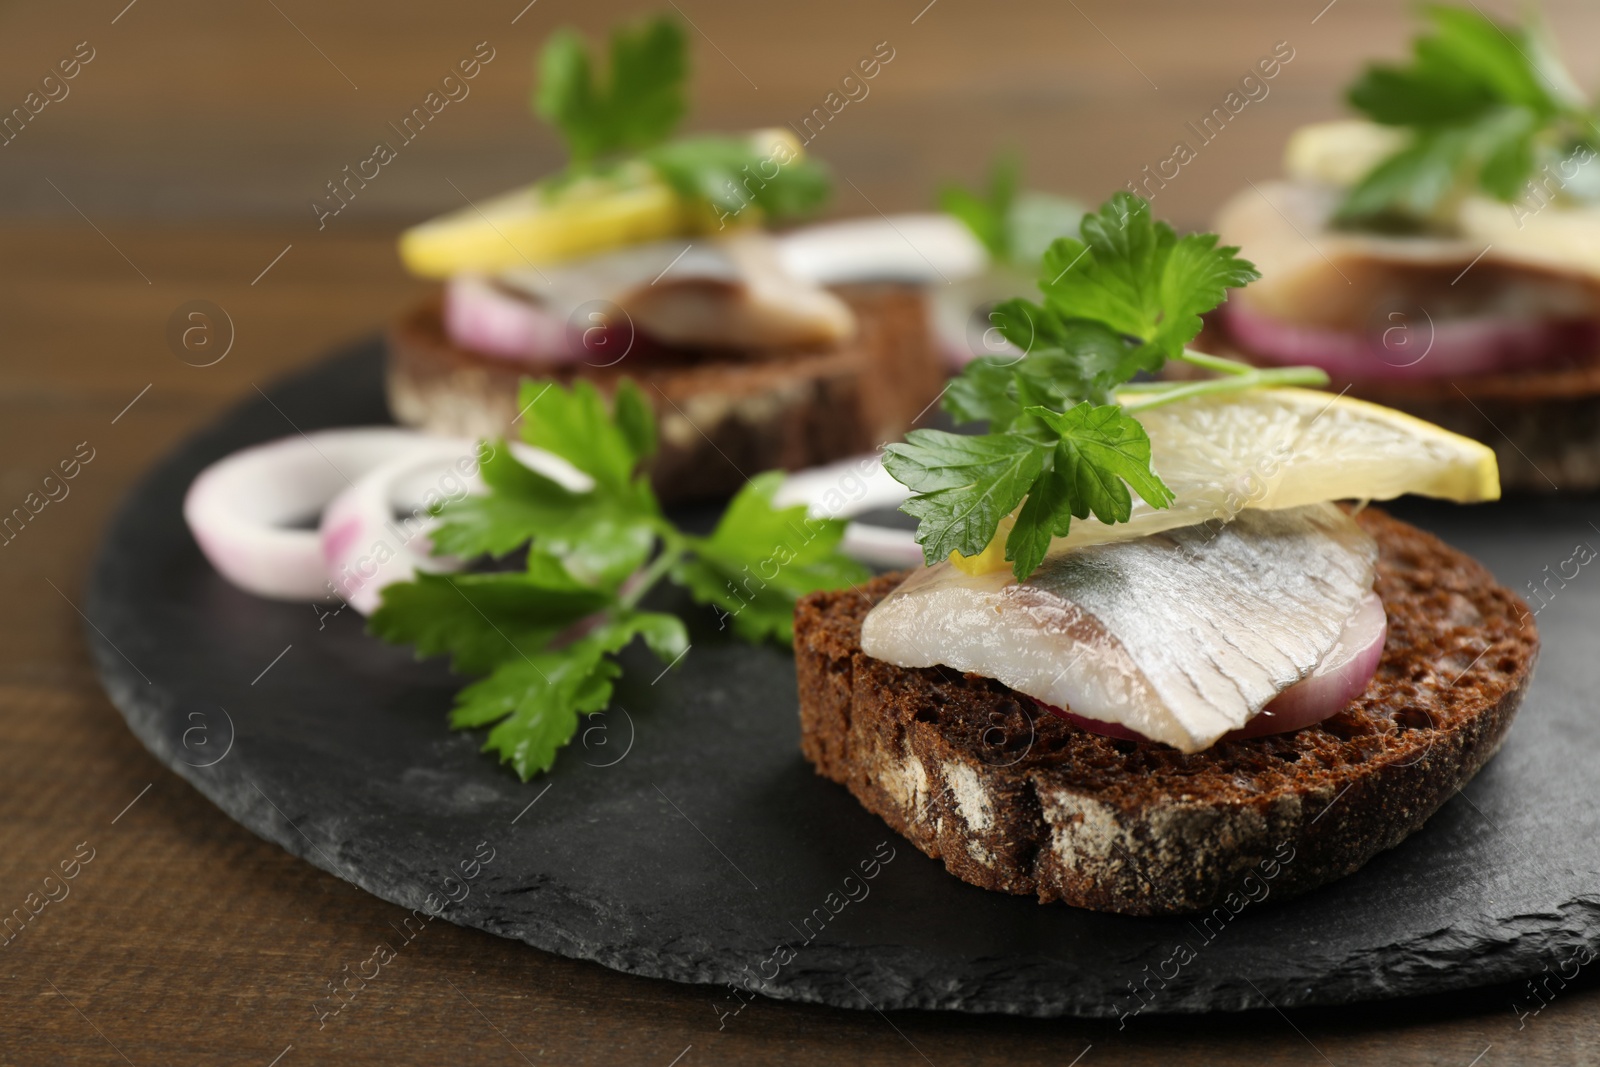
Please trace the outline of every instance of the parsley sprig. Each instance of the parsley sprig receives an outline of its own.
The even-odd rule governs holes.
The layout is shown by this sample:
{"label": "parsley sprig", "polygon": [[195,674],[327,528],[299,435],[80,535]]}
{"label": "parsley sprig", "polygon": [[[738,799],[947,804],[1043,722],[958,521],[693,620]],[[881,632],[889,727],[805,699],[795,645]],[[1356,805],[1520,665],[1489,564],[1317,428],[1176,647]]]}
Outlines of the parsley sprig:
{"label": "parsley sprig", "polygon": [[1586,101],[1537,25],[1504,25],[1473,9],[1437,5],[1423,9],[1429,30],[1414,40],[1412,59],[1405,65],[1371,64],[1347,93],[1350,104],[1375,122],[1408,132],[1405,144],[1377,165],[1348,193],[1338,217],[1345,224],[1434,221],[1464,192],[1480,190],[1502,201],[1513,201],[1542,167],[1564,160],[1577,151],[1600,147],[1600,117]]}
{"label": "parsley sprig", "polygon": [[664,16],[616,28],[611,35],[608,74],[599,74],[584,37],[572,28],[555,32],[544,47],[532,102],[535,112],[561,130],[571,155],[568,170],[548,185],[554,192],[583,177],[616,177],[644,165],[686,198],[705,202],[717,210],[736,213],[752,201],[766,218],[775,220],[805,215],[825,202],[831,190],[827,172],[819,163],[786,148],[759,148],[746,137],[703,135],[669,140],[687,111],[685,84],[689,70],[684,34],[675,19]]}
{"label": "parsley sprig", "polygon": [[[1259,278],[1256,269],[1210,233],[1178,236],[1168,224],[1154,220],[1147,202],[1124,191],[1082,219],[1079,238],[1061,237],[1050,246],[1040,268],[1043,305],[1020,299],[999,304],[991,318],[1006,339],[1025,352],[1021,358],[987,357],[974,361],[950,385],[941,403],[958,423],[988,422],[987,433],[970,435],[921,428],[886,450],[885,467],[914,494],[901,509],[919,520],[917,537],[928,563],[983,552],[1008,516],[1014,518],[1003,548],[1017,578],[1023,580],[1043,561],[1053,538],[1067,536],[1073,520],[1094,516],[1105,524],[1128,521],[1134,492],[1153,508],[1169,507],[1174,496],[1151,466],[1151,444],[1136,412],[1195,396],[1272,385],[1322,385],[1328,376],[1314,367],[1261,369],[1187,349],[1202,327],[1202,315],[1222,303],[1228,290]],[[1170,360],[1182,361],[1222,375],[1203,381],[1129,383],[1136,375],[1159,371]]]}
{"label": "parsley sprig", "polygon": [[1051,194],[1019,190],[1020,165],[1015,155],[1001,155],[992,164],[986,189],[972,191],[953,184],[945,185],[939,192],[939,208],[963,223],[982,244],[994,262],[1034,269],[1054,236],[1075,231],[1084,215],[1078,203]]}
{"label": "parsley sprig", "polygon": [[608,708],[621,667],[613,657],[638,637],[664,663],[673,664],[689,646],[686,626],[678,616],[640,607],[646,595],[664,579],[681,587],[746,641],[792,640],[794,602],[805,593],[862,581],[867,570],[838,552],[843,521],[807,518],[805,506],[776,507],[781,472],[758,475],[735,496],[710,535],[691,534],[674,525],[659,505],[643,467],[657,448],[652,408],[630,381],[623,381],[610,408],[592,384],[580,380],[573,388],[531,380],[522,386],[522,439],[567,461],[592,481],[592,488],[577,492],[519,462],[501,441],[480,467],[487,492],[445,505],[431,537],[435,553],[466,557],[506,557],[526,547],[526,561],[517,570],[419,575],[412,581],[389,586],[368,625],[374,634],[391,642],[412,644],[419,656],[450,656],[454,671],[486,676],[460,691],[449,721],[458,729],[492,727],[484,743],[525,780],[548,768],[577,730],[580,716]]}

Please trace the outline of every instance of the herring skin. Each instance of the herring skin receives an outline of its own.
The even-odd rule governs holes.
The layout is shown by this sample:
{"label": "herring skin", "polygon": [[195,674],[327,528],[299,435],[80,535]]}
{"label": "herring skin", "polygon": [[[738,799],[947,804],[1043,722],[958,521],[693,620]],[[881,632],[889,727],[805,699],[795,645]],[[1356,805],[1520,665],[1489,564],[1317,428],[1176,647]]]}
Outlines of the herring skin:
{"label": "herring skin", "polygon": [[1007,571],[968,576],[946,563],[915,573],[868,616],[861,627],[864,653],[903,668],[946,666],[996,679],[1014,690],[1089,718],[1121,725],[1186,752],[1200,751],[1254,717],[1276,696],[1312,674],[1372,589],[1378,547],[1370,535],[1335,505],[1321,504],[1277,511],[1247,510],[1223,527],[1190,526],[1131,541],[1091,546],[1049,558],[1027,581],[1018,584]]}

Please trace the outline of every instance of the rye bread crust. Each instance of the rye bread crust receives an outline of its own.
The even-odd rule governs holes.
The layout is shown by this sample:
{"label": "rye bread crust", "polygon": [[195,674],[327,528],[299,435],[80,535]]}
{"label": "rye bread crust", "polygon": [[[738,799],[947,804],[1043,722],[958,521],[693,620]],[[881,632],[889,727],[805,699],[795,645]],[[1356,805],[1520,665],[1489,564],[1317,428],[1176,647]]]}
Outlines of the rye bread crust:
{"label": "rye bread crust", "polygon": [[795,637],[803,752],[821,774],[848,787],[863,805],[958,877],[977,886],[1135,916],[1205,911],[1238,892],[1247,873],[1273,863],[1272,896],[1292,896],[1341,877],[1419,828],[1498,748],[1530,681],[1538,650],[1538,635],[1526,605],[1472,559],[1415,528],[1370,508],[1358,518],[1381,546],[1376,582],[1390,626],[1382,662],[1370,687],[1342,712],[1317,725],[1284,735],[1224,742],[1190,756],[1162,744],[1117,740],[1089,733],[1044,711],[995,681],[942,668],[904,669],[867,657],[860,649],[860,621],[904,576],[887,574],[855,590],[809,595],[797,607]]}
{"label": "rye bread crust", "polygon": [[928,335],[926,308],[919,288],[879,283],[835,290],[854,310],[859,326],[856,337],[839,345],[820,348],[775,349],[732,355],[704,352],[659,353],[624,359],[609,368],[582,364],[539,370],[455,346],[444,330],[441,294],[436,293],[406,313],[390,328],[386,380],[390,410],[400,423],[439,434],[489,438],[505,434],[516,414],[518,385],[524,377],[585,378],[609,394],[624,377],[632,377],[656,407],[661,447],[650,472],[658,495],[666,501],[725,496],[741,488],[749,476],[768,469],[797,470],[869,451],[884,441],[899,439],[937,395],[944,382],[944,367]]}

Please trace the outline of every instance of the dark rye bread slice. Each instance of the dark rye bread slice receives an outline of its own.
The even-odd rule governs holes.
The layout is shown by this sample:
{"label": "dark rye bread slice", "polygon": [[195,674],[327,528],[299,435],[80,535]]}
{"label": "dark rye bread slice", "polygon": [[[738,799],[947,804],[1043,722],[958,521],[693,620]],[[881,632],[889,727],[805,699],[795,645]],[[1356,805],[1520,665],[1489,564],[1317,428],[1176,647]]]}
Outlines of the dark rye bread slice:
{"label": "dark rye bread slice", "polygon": [[[1396,381],[1335,379],[1328,388],[1406,412],[1489,446],[1496,452],[1502,486],[1509,491],[1539,492],[1600,490],[1600,354],[1586,352],[1570,366],[1505,374]],[[1199,343],[1203,350],[1259,363],[1248,351],[1235,346],[1218,325],[1210,322]],[[1183,364],[1171,366],[1178,375],[1186,373]]]}
{"label": "dark rye bread slice", "polygon": [[587,378],[608,394],[624,376],[633,378],[656,407],[661,447],[652,469],[653,484],[662,499],[679,500],[725,496],[741,488],[749,476],[768,469],[798,470],[865,452],[900,437],[935,399],[944,382],[944,367],[928,333],[926,308],[919,288],[877,283],[835,290],[854,310],[859,327],[856,337],[839,345],[742,353],[641,351],[607,368],[581,364],[537,369],[455,346],[445,333],[441,294],[436,294],[401,317],[390,330],[387,389],[391,413],[402,424],[437,433],[468,437],[505,435],[516,413],[518,385],[524,377]]}
{"label": "dark rye bread slice", "polygon": [[814,594],[798,603],[795,633],[803,752],[821,774],[848,787],[863,805],[960,878],[979,886],[1104,911],[1145,915],[1200,912],[1225,902],[1251,871],[1274,870],[1273,897],[1289,897],[1347,874],[1419,828],[1496,751],[1529,684],[1538,650],[1538,636],[1524,602],[1494,581],[1480,564],[1423,532],[1370,508],[1358,518],[1381,546],[1376,585],[1387,610],[1389,631],[1381,666],[1365,693],[1329,720],[1293,733],[1218,744],[1192,756],[1158,743],[1117,740],[1086,732],[990,679],[940,668],[904,669],[867,657],[860,649],[860,621],[904,576],[887,574],[855,590]]}

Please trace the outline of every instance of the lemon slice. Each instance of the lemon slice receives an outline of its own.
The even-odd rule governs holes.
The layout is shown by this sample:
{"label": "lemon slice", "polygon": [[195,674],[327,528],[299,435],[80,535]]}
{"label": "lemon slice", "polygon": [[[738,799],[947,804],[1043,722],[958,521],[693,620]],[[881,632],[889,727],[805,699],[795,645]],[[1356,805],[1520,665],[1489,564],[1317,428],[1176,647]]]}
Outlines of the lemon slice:
{"label": "lemon slice", "polygon": [[662,239],[690,230],[690,205],[658,179],[649,178],[630,188],[610,181],[591,181],[551,196],[537,185],[513,191],[408,229],[399,240],[403,265],[420,276],[442,278],[466,270],[490,273],[519,265],[548,263],[638,242]]}
{"label": "lemon slice", "polygon": [[1355,185],[1378,164],[1405,145],[1407,136],[1403,130],[1357,119],[1349,119],[1310,124],[1299,128],[1292,133],[1286,145],[1283,163],[1286,175],[1293,180],[1320,182],[1342,187]]}
{"label": "lemon slice", "polygon": [[[720,214],[703,201],[682,197],[645,164],[633,162],[603,177],[578,180],[553,192],[539,185],[525,187],[463,208],[407,230],[399,240],[402,263],[416,275],[441,278],[464,271],[488,273],[526,264],[538,265],[599,253],[623,246],[759,222],[759,209]],[[787,161],[801,155],[799,143],[788,130],[762,130],[751,135],[751,143],[760,152]]]}
{"label": "lemon slice", "polygon": [[1552,203],[1540,208],[1537,201],[1525,200],[1510,205],[1481,196],[1463,197],[1456,215],[1461,232],[1472,241],[1494,249],[1485,258],[1553,271],[1576,273],[1600,279],[1600,208],[1590,205]]}
{"label": "lemon slice", "polygon": [[[1497,499],[1501,493],[1494,451],[1482,444],[1393,409],[1344,396],[1299,388],[1271,388],[1193,398],[1137,413],[1151,440],[1153,468],[1176,496],[1171,507],[1157,510],[1135,497],[1129,522],[1107,525],[1095,519],[1075,520],[1067,537],[1053,540],[1051,554],[1090,544],[1135,539],[1166,530],[1210,522],[1225,523],[1245,508],[1281,509],[1334,500],[1384,500],[1410,493],[1466,503]],[[978,574],[1010,567],[1004,558],[1004,542],[1014,522],[1008,516],[985,551],[969,558],[952,553],[952,563],[967,573]]]}

